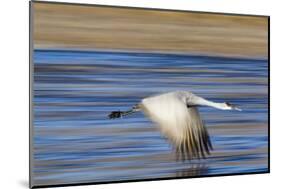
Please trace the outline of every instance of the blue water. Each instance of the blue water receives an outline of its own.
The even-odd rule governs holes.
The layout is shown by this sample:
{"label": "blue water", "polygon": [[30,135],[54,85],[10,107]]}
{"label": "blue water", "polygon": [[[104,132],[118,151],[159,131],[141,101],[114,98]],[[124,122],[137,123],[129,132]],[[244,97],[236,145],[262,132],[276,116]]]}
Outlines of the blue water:
{"label": "blue water", "polygon": [[[86,51],[34,50],[34,94],[33,147],[34,157],[32,173],[35,185],[66,184],[82,182],[97,182],[157,178],[163,178],[258,172],[264,172],[268,170],[268,70],[266,59],[247,59],[152,53]],[[177,161],[171,145],[166,141],[156,129],[155,125],[140,112],[122,119],[111,120],[106,117],[111,111],[129,109],[143,98],[155,94],[176,90],[187,90],[213,101],[222,102],[227,101],[238,105],[244,111],[224,111],[206,107],[199,108],[210,134],[214,149],[211,155],[203,160]]]}

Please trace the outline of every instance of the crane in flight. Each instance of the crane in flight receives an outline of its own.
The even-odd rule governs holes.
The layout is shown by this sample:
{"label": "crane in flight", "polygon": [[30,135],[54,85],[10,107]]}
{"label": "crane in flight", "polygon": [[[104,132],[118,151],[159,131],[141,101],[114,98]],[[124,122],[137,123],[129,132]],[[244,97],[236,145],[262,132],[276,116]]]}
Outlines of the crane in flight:
{"label": "crane in flight", "polygon": [[123,117],[136,112],[141,111],[154,122],[156,123],[157,127],[161,132],[175,148],[177,153],[177,157],[183,160],[187,159],[204,158],[206,154],[210,154],[210,150],[212,150],[212,144],[208,132],[198,111],[198,106],[208,106],[223,110],[235,110],[242,111],[238,107],[227,102],[219,103],[207,100],[192,93],[187,91],[174,91],[176,92],[171,92],[153,96],[142,99],[141,102],[134,106],[129,111],[114,111],[109,114],[109,118],[111,119]]}

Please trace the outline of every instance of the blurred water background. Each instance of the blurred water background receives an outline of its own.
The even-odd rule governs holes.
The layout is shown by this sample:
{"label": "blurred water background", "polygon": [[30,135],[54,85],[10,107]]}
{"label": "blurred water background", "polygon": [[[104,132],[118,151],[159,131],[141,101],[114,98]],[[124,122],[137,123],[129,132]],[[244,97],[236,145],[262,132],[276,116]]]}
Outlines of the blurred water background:
{"label": "blurred water background", "polygon": [[[268,76],[267,59],[231,58],[155,53],[126,52],[50,50],[34,50],[34,95],[33,100],[34,110],[33,157],[34,155],[33,179],[35,185],[83,183],[141,179],[181,177],[241,173],[264,172],[268,171]],[[210,100],[221,102],[227,101],[239,105],[244,111],[223,111],[201,106],[200,111],[210,133],[214,151],[205,160],[177,161],[172,148],[156,129],[152,123],[141,112],[122,119],[111,120],[106,117],[112,110],[125,110],[129,109],[143,98],[155,94],[175,90],[187,90]]]}

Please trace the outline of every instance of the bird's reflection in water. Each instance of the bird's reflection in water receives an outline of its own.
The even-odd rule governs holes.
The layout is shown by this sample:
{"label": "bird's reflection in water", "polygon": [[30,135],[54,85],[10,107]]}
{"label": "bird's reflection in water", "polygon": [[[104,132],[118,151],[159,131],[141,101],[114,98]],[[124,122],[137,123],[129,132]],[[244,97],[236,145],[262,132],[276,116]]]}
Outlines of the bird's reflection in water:
{"label": "bird's reflection in water", "polygon": [[191,164],[185,163],[186,165],[185,167],[177,170],[175,174],[175,177],[192,177],[206,175],[208,174],[208,170],[209,170],[207,165],[204,163],[193,163]]}

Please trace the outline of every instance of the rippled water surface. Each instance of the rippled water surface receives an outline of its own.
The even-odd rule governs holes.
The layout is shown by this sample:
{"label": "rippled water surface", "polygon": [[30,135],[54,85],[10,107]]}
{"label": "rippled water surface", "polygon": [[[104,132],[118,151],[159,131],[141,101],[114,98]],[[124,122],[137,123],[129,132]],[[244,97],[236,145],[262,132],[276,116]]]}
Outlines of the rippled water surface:
{"label": "rippled water surface", "polygon": [[[34,107],[33,134],[33,179],[35,185],[80,183],[159,178],[181,177],[254,172],[268,172],[268,80],[267,59],[244,59],[183,55],[117,52],[88,52],[53,50],[35,50],[34,55],[34,92],[33,103]],[[154,94],[176,90],[187,90],[210,100],[221,102],[228,101],[238,105],[242,108],[243,112],[218,110],[207,107],[200,107],[200,111],[210,133],[214,149],[211,155],[204,160],[177,161],[172,148],[156,129],[153,123],[142,114],[138,113],[122,119],[111,120],[107,118],[108,113],[114,110],[125,110],[129,109],[143,98]]]}

